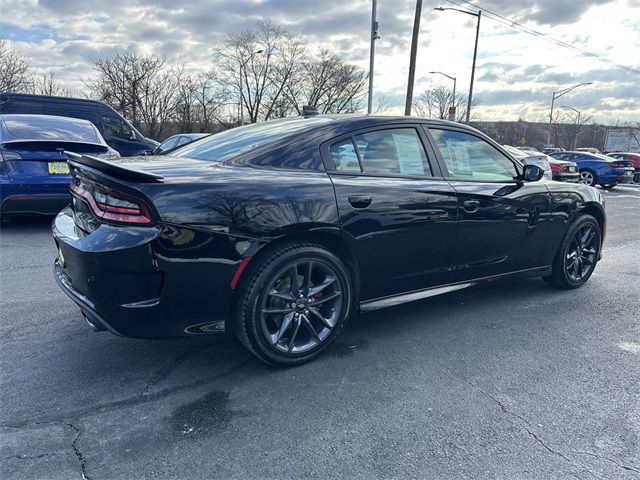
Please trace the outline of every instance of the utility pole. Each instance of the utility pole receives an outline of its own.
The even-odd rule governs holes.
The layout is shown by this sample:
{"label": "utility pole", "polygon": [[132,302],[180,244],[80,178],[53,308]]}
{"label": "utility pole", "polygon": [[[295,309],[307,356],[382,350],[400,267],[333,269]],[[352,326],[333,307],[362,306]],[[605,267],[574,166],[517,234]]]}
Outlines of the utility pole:
{"label": "utility pole", "polygon": [[414,24],[413,29],[411,49],[407,91],[405,109],[405,115],[411,115],[414,82],[415,76],[415,68],[420,24],[422,5],[422,0],[416,0],[416,6]]}
{"label": "utility pole", "polygon": [[372,103],[373,87],[374,69],[375,47],[375,41],[380,38],[378,34],[377,9],[377,0],[372,0],[371,34],[370,45],[370,54],[369,77],[368,100],[367,114],[372,114]]}
{"label": "utility pole", "polygon": [[480,28],[481,15],[482,11],[480,9],[477,13],[477,22],[475,42],[473,58],[469,91],[468,98],[468,102],[466,114],[466,123],[469,124],[470,120],[470,116],[471,110],[474,81],[476,62],[479,36]]}

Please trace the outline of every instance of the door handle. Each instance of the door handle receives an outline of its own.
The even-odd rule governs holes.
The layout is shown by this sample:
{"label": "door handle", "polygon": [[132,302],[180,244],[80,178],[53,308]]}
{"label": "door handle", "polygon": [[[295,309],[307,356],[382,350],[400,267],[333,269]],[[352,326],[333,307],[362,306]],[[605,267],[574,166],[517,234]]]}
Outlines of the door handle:
{"label": "door handle", "polygon": [[362,195],[350,195],[348,198],[349,203],[355,208],[367,208],[371,204],[372,200],[372,196]]}
{"label": "door handle", "polygon": [[470,213],[473,213],[479,210],[480,202],[477,200],[468,200],[463,202],[463,206],[464,210]]}

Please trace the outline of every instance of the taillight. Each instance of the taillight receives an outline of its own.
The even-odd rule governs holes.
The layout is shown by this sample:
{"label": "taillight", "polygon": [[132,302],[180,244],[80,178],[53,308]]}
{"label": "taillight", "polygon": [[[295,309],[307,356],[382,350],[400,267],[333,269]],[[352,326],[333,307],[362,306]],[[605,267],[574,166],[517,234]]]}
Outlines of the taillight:
{"label": "taillight", "polygon": [[75,182],[71,186],[72,192],[86,201],[95,215],[99,218],[115,223],[130,224],[152,224],[152,218],[150,210],[145,203],[140,200],[120,192],[116,192],[101,186],[89,186]]}
{"label": "taillight", "polygon": [[551,171],[554,173],[560,173],[564,170],[562,166],[556,164],[550,163]]}

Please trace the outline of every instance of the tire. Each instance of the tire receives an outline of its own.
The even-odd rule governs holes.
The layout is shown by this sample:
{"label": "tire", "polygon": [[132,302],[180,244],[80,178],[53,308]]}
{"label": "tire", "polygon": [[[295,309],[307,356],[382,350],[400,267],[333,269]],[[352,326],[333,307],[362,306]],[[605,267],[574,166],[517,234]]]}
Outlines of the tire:
{"label": "tire", "polygon": [[580,171],[579,183],[595,187],[597,183],[597,177],[596,173],[592,171],[587,169],[584,169]]}
{"label": "tire", "polygon": [[321,246],[309,243],[290,243],[274,247],[255,259],[255,264],[251,265],[238,286],[233,318],[236,333],[241,343],[260,360],[273,365],[294,366],[310,361],[326,350],[335,340],[346,324],[352,308],[352,288],[348,271],[343,262],[333,253]]}
{"label": "tire", "polygon": [[640,184],[640,171],[636,171],[634,174],[633,181],[634,184]]}
{"label": "tire", "polygon": [[617,183],[613,183],[613,184],[602,185],[602,188],[605,189],[610,190],[617,186]]}
{"label": "tire", "polygon": [[[580,287],[590,278],[597,264],[601,246],[602,236],[599,224],[593,216],[586,214],[582,214],[573,221],[566,230],[553,262],[551,275],[543,279],[557,288],[572,289]],[[593,232],[592,238],[588,232]]]}

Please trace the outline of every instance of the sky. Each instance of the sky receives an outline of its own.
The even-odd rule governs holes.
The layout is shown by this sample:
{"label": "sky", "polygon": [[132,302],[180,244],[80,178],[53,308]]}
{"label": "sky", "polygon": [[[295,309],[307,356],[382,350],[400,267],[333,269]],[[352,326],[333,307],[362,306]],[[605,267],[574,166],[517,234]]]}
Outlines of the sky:
{"label": "sky", "polygon": [[[192,72],[212,68],[213,47],[225,34],[242,31],[264,17],[294,33],[302,35],[311,47],[330,49],[368,70],[371,0],[192,0],[181,2],[170,0],[0,0],[0,37],[7,39],[29,58],[35,70],[57,69],[57,75],[71,91],[83,90],[83,80],[91,77],[94,60],[128,48],[166,57],[168,63],[185,64]],[[583,82],[594,83],[575,90],[558,100],[555,106],[576,108],[594,121],[606,123],[640,121],[640,75],[566,49],[493,20],[484,15],[481,22],[474,96],[479,102],[474,114],[477,120],[511,120],[546,121],[553,92]],[[640,0],[477,0],[474,4],[557,39],[615,62],[640,70]],[[453,11],[437,12],[434,7],[456,7],[445,0],[424,0],[416,69],[415,95],[434,85],[452,85],[448,79],[428,72],[441,71],[457,78],[458,92],[468,92],[477,18]],[[379,39],[376,45],[376,62],[374,80],[374,107],[382,96],[388,106],[386,113],[402,113],[404,108],[415,0],[378,0]]]}

